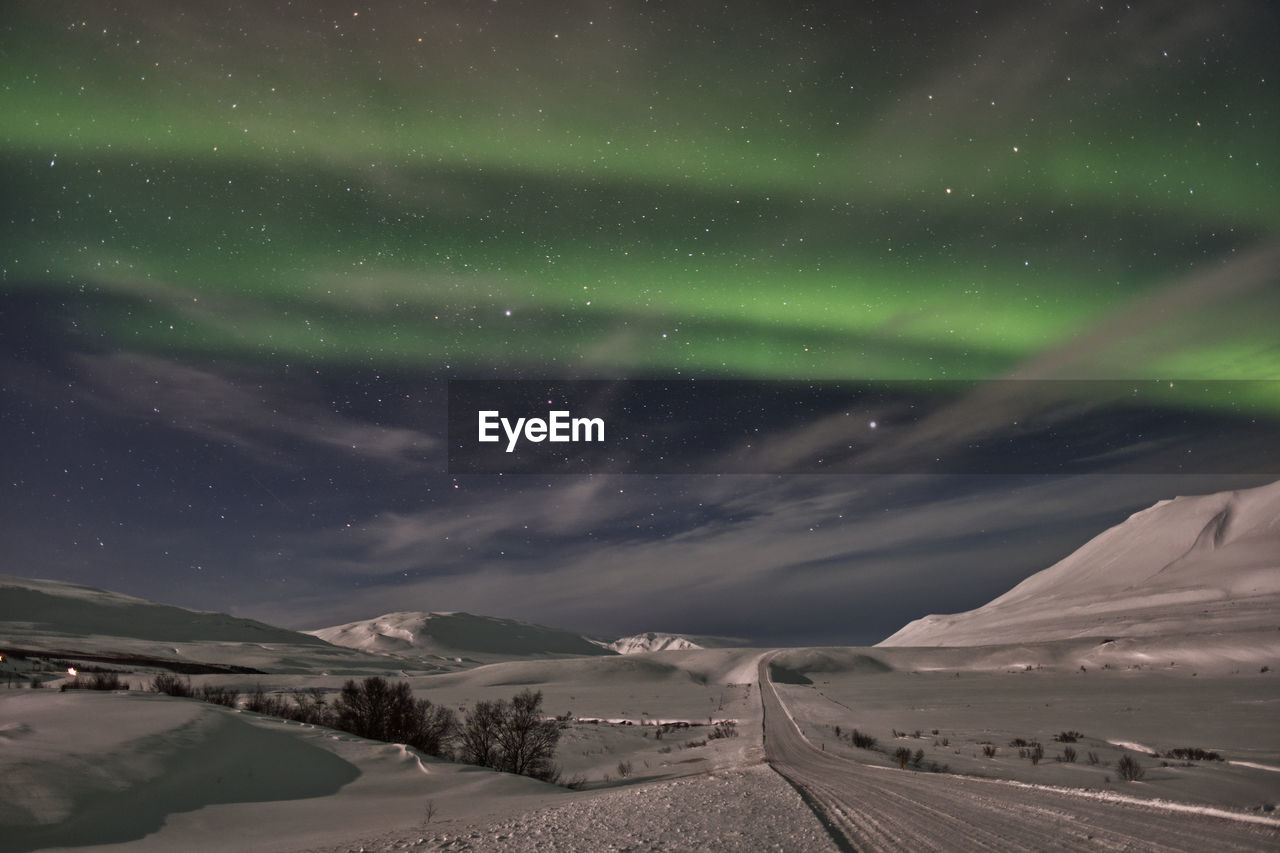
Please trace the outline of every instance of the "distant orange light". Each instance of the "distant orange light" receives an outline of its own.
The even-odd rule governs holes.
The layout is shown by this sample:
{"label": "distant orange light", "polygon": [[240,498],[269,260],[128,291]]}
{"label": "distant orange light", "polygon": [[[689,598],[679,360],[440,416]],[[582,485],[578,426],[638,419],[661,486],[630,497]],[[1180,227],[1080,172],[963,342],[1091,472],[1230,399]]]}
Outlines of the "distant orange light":
{"label": "distant orange light", "polygon": [[77,676],[77,670],[73,667],[69,667],[67,670],[68,675],[73,676]]}

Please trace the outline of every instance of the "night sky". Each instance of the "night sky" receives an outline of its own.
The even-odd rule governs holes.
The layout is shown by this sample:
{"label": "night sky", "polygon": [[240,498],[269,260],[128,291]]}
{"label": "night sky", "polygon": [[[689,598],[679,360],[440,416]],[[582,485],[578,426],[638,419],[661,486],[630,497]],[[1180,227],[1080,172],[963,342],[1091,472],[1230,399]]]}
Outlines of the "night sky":
{"label": "night sky", "polygon": [[[1280,11],[1270,2],[533,3],[95,3],[7,3],[0,37],[0,573],[60,579],[306,629],[407,609],[472,611],[616,636],[651,629],[782,643],[873,643],[920,614],[974,608],[1156,499],[1271,482],[1279,467],[1237,436],[1280,419]],[[1163,445],[1147,466],[934,474],[911,465],[870,474],[719,473],[456,474],[447,469],[447,379],[908,381],[1013,380],[1038,388],[1062,380],[1123,380],[1158,405],[1211,464],[1169,463],[1178,434],[1123,430],[1101,458],[1127,460]],[[1037,423],[1017,453],[1035,455],[1034,436],[1120,416],[1109,401],[1046,409],[1012,383],[943,404],[931,418],[865,422],[897,447],[957,447]],[[811,430],[772,436],[773,454],[822,441],[823,411]]]}

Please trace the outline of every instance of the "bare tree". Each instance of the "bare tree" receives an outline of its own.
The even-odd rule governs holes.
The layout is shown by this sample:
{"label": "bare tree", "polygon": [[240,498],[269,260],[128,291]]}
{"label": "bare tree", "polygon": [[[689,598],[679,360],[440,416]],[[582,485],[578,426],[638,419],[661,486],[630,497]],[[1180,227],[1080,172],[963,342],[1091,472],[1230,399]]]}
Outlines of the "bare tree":
{"label": "bare tree", "polygon": [[558,771],[551,762],[560,736],[560,730],[554,721],[543,719],[541,706],[542,700],[542,691],[534,692],[526,689],[511,700],[502,724],[499,728],[498,739],[502,754],[504,771],[510,772],[542,779],[551,779]]}
{"label": "bare tree", "polygon": [[525,690],[508,701],[476,702],[460,732],[460,757],[466,762],[549,781],[559,776],[559,770],[552,761],[561,731],[555,721],[542,718],[542,693]]}
{"label": "bare tree", "polygon": [[433,705],[428,699],[414,699],[409,683],[402,681],[393,684],[377,676],[366,678],[363,682],[347,681],[334,703],[337,727],[363,737],[412,746],[430,755],[443,755],[447,750],[448,741],[456,728],[456,718],[447,707]]}
{"label": "bare tree", "polygon": [[479,701],[474,704],[460,733],[460,757],[464,762],[486,767],[499,768],[499,756],[498,729],[505,714],[502,701]]}

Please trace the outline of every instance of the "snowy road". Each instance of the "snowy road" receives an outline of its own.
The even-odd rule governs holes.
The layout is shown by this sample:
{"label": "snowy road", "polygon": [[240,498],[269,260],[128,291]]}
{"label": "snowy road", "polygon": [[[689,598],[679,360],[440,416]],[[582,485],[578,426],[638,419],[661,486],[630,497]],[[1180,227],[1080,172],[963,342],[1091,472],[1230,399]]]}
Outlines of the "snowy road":
{"label": "snowy road", "polygon": [[758,665],[764,713],[765,756],[769,763],[802,793],[841,850],[873,851],[884,850],[1025,850],[1268,851],[1280,849],[1280,830],[1273,821],[1270,825],[1215,816],[1160,805],[1109,801],[1091,795],[959,776],[906,771],[864,765],[826,754],[803,738],[789,716],[769,678],[767,655]]}

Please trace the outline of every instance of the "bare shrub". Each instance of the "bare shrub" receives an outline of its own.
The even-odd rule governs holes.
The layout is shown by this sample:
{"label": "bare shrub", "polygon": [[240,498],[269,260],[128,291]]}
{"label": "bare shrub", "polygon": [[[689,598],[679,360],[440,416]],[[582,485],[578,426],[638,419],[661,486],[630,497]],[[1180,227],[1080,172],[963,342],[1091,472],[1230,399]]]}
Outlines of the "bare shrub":
{"label": "bare shrub", "polygon": [[196,695],[200,700],[213,704],[233,708],[237,706],[239,698],[239,693],[231,688],[206,684],[200,687]]}
{"label": "bare shrub", "polygon": [[1137,760],[1128,755],[1124,755],[1118,760],[1116,765],[1117,775],[1124,781],[1138,781],[1145,777],[1145,770]]}
{"label": "bare shrub", "polygon": [[1077,758],[1076,750],[1072,747],[1066,746],[1063,751],[1061,760],[1066,763],[1074,763]]}
{"label": "bare shrub", "polygon": [[189,678],[179,678],[176,674],[162,673],[153,677],[151,687],[153,692],[181,698],[191,698],[195,695]]}
{"label": "bare shrub", "polygon": [[327,704],[323,688],[313,687],[305,689],[296,689],[291,692],[292,704],[282,698],[281,715],[286,719],[302,723],[336,728],[336,714]]}
{"label": "bare shrub", "polygon": [[994,745],[988,744],[983,746],[983,753],[986,758],[994,758],[997,753],[997,749]]}
{"label": "bare shrub", "polygon": [[1175,748],[1164,753],[1164,757],[1178,759],[1186,761],[1223,761],[1222,757],[1219,753],[1211,751],[1207,751],[1201,748],[1182,747],[1184,748]]}
{"label": "bare shrub", "polygon": [[61,691],[82,689],[87,690],[114,691],[119,690],[130,690],[129,684],[120,679],[118,673],[106,671],[99,671],[88,677],[77,677],[68,682],[64,682],[60,687]]}
{"label": "bare shrub", "polygon": [[[411,746],[429,755],[439,756],[445,753],[448,741],[456,726],[456,719],[449,708],[433,704],[427,699],[414,699],[409,683],[402,681],[393,684],[380,677],[371,676],[359,683],[348,680],[334,703],[334,722],[338,728],[366,738]],[[550,721],[548,726],[559,734],[555,723]]]}
{"label": "bare shrub", "polygon": [[858,748],[870,750],[875,748],[877,742],[876,738],[868,734],[860,732],[856,727],[851,734],[850,738],[853,745]]}
{"label": "bare shrub", "polygon": [[632,774],[633,770],[632,762],[628,760],[623,761],[619,761],[616,768],[620,778],[627,778]]}
{"label": "bare shrub", "polygon": [[739,736],[735,721],[724,721],[717,725],[708,736],[708,740],[728,738],[735,738]]}
{"label": "bare shrub", "polygon": [[286,705],[281,697],[267,693],[263,685],[259,682],[245,697],[244,710],[271,716],[283,717]]}

